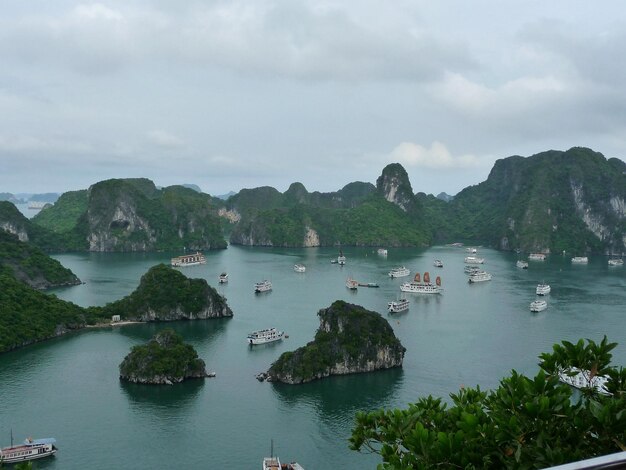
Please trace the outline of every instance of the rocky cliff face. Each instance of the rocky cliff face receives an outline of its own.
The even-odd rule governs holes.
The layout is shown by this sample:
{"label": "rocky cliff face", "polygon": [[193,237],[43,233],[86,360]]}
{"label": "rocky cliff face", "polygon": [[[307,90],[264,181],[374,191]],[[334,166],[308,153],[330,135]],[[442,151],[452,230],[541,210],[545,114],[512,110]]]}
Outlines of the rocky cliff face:
{"label": "rocky cliff face", "polygon": [[0,230],[13,234],[18,237],[19,241],[25,242],[29,241],[27,226],[28,225],[24,217],[15,206],[15,205],[7,201],[0,201]]}
{"label": "rocky cliff face", "polygon": [[[72,249],[95,251],[113,251],[206,250],[226,247],[215,200],[207,195],[182,186],[175,186],[159,189],[149,179],[115,179],[102,181],[93,185],[85,192],[78,192],[72,197],[61,197],[54,208],[55,217],[45,217],[53,212],[43,211],[37,222],[41,227],[63,233]],[[63,221],[62,228],[55,223],[59,219]]]}
{"label": "rocky cliff face", "polygon": [[371,372],[376,370],[402,366],[405,349],[395,336],[388,322],[375,312],[369,311],[359,306],[336,300],[330,307],[319,311],[320,325],[314,341],[293,352],[285,353],[273,364],[267,373],[268,381],[278,381],[290,384],[298,384],[334,375]]}
{"label": "rocky cliff face", "polygon": [[406,212],[410,211],[415,205],[415,199],[409,179],[405,169],[399,164],[396,163],[385,166],[381,175],[377,180],[376,185],[377,191],[383,195],[387,201],[394,203]]}
{"label": "rocky cliff face", "polygon": [[455,220],[456,232],[453,236],[481,240],[502,249],[520,249],[526,252],[563,252],[582,254],[589,252],[619,253],[626,250],[626,218],[625,214],[626,188],[626,175],[623,170],[623,162],[608,161],[600,154],[584,148],[573,148],[565,152],[555,151],[545,152],[525,158],[516,156],[497,161],[486,181],[476,186],[464,189],[449,204],[451,211],[449,218]]}

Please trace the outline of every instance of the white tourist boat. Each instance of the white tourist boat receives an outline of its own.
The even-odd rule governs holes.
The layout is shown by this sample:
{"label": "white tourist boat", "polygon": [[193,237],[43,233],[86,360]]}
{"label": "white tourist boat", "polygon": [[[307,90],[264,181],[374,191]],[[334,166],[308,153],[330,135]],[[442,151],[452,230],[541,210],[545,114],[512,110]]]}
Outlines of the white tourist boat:
{"label": "white tourist boat", "polygon": [[465,266],[464,267],[464,273],[469,274],[475,273],[481,270],[478,266],[467,265]]}
{"label": "white tourist boat", "polygon": [[254,289],[255,293],[265,292],[268,291],[272,290],[272,283],[268,280],[264,280],[259,282],[255,283]]}
{"label": "white tourist boat", "polygon": [[524,269],[528,269],[528,262],[523,260],[519,260],[516,262],[516,266],[519,268]]}
{"label": "white tourist boat", "polygon": [[383,256],[387,256],[388,254],[388,250],[384,248],[380,248],[377,250],[377,254]]}
{"label": "white tourist boat", "polygon": [[269,328],[251,332],[253,333],[248,334],[247,339],[248,344],[253,345],[263,344],[272,342],[282,340],[284,336],[284,332],[280,331],[275,328]]}
{"label": "white tourist boat", "polygon": [[441,260],[437,259],[433,262],[433,266],[442,268],[443,266],[443,262]]}
{"label": "white tourist boat", "polygon": [[472,247],[468,247],[467,246],[466,251],[473,254],[476,254],[478,250],[476,248]]}
{"label": "white tourist boat", "polygon": [[579,389],[592,387],[595,388],[598,393],[606,395],[611,395],[606,386],[609,379],[608,377],[596,375],[592,377],[589,370],[583,370],[573,367],[562,371],[558,375],[560,381],[571,386]]}
{"label": "white tourist boat", "polygon": [[54,438],[49,438],[37,439],[27,438],[22,444],[14,446],[11,442],[11,446],[0,449],[0,467],[3,464],[9,464],[38,459],[54,455],[58,451],[55,445],[56,441]]}
{"label": "white tourist boat", "polygon": [[539,300],[532,301],[530,304],[530,311],[533,312],[540,312],[547,309],[547,303],[545,300],[537,299]]}
{"label": "white tourist boat", "polygon": [[219,276],[219,283],[222,284],[227,283],[228,281],[228,273],[224,272],[222,272]]}
{"label": "white tourist boat", "polygon": [[484,262],[484,258],[477,257],[473,256],[467,256],[469,257],[465,257],[464,262],[467,264],[483,264]]}
{"label": "white tourist boat", "polygon": [[551,291],[551,286],[545,283],[541,283],[537,285],[536,290],[536,295],[546,295],[550,293]]}
{"label": "white tourist boat", "polygon": [[410,275],[410,270],[403,266],[399,266],[401,267],[396,267],[394,268],[388,273],[389,277],[393,278],[400,277],[404,277]]}
{"label": "white tourist boat", "polygon": [[171,258],[171,267],[184,267],[197,265],[206,263],[206,258],[201,252],[197,252],[193,254],[183,255],[177,257]]}
{"label": "white tourist boat", "polygon": [[611,266],[622,266],[624,265],[624,261],[621,259],[617,258],[615,259],[609,259],[608,261],[608,265]]}
{"label": "white tourist boat", "polygon": [[431,284],[429,273],[425,271],[423,282],[420,282],[420,274],[416,273],[413,281],[404,283],[400,286],[400,290],[403,292],[417,293],[422,294],[439,294],[444,290],[441,286],[441,278],[437,276],[435,284]]}
{"label": "white tourist boat", "polygon": [[342,251],[340,251],[340,253],[338,257],[337,258],[337,263],[342,266],[346,264],[346,257],[344,256]]}
{"label": "white tourist boat", "polygon": [[295,264],[293,269],[294,269],[295,273],[296,272],[302,273],[306,271],[306,267],[304,265],[300,264]]}
{"label": "white tourist boat", "polygon": [[356,290],[358,287],[358,281],[355,280],[350,277],[346,280],[346,287],[351,290]]}
{"label": "white tourist boat", "polygon": [[573,257],[571,260],[572,263],[577,264],[587,264],[588,262],[588,257],[584,256],[576,256],[578,257]]}
{"label": "white tourist boat", "polygon": [[483,270],[479,270],[470,274],[469,277],[468,282],[471,283],[475,283],[489,281],[492,279],[492,275],[489,273]]}
{"label": "white tourist boat", "polygon": [[546,257],[546,255],[542,253],[530,253],[529,256],[528,260],[539,261],[545,261]]}
{"label": "white tourist boat", "polygon": [[406,299],[400,299],[398,300],[389,302],[388,305],[388,309],[389,313],[396,313],[405,311],[409,309],[409,301]]}

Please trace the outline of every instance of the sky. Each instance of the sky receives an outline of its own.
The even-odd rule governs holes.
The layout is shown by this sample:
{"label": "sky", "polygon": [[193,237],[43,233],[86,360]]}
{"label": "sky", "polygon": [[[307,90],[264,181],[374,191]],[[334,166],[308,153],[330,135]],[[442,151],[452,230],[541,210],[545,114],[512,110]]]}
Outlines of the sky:
{"label": "sky", "polygon": [[310,191],[334,192],[352,181],[376,182],[386,164],[399,161],[407,171],[414,191],[452,194],[485,180],[496,159],[583,146],[626,161],[626,10],[622,1],[534,0],[490,0],[304,1],[300,0],[206,1],[125,0],[96,2],[3,0],[0,10],[0,192],[25,193],[62,192],[81,189],[108,178],[147,177],[159,186],[192,183],[211,195],[268,185],[282,191],[298,180]]}

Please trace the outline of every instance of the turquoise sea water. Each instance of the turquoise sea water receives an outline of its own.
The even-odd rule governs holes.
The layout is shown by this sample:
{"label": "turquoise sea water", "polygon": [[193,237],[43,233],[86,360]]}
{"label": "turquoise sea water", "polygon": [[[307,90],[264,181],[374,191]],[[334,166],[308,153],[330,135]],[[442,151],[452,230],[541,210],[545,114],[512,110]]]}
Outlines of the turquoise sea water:
{"label": "turquoise sea water", "polygon": [[[259,468],[274,440],[274,452],[284,461],[297,460],[308,470],[327,468],[374,469],[380,459],[348,450],[348,441],[356,411],[405,406],[428,394],[446,397],[461,386],[493,387],[512,369],[531,375],[537,371],[537,356],[562,339],[592,338],[599,341],[604,334],[620,344],[614,352],[614,363],[626,366],[626,268],[607,266],[605,257],[590,258],[589,265],[571,265],[568,257],[552,256],[545,262],[531,262],[527,271],[515,267],[516,256],[480,248],[478,255],[487,258],[484,268],[493,274],[492,282],[470,285],[463,271],[463,248],[390,249],[388,257],[379,257],[372,248],[346,248],[347,264],[344,268],[329,262],[338,252],[330,248],[290,249],[232,248],[207,254],[207,265],[180,269],[188,276],[204,278],[224,295],[235,314],[231,319],[139,325],[88,330],[0,355],[0,445],[8,445],[11,428],[16,438],[53,436],[58,440],[58,456],[36,463],[42,469]],[[317,312],[339,298],[382,313],[407,349],[403,368],[366,374],[331,378],[299,386],[257,382],[254,375],[265,370],[283,352],[298,348],[312,339],[318,326]],[[121,383],[117,367],[133,345],[143,343],[166,325],[177,329],[218,376],[169,387],[153,387]],[[86,284],[54,291],[59,297],[82,305],[102,305],[130,293],[149,267],[179,253],[133,254],[89,254],[55,255]],[[386,312],[386,303],[400,296],[399,285],[410,278],[390,279],[386,273],[396,265],[442,277],[444,293],[438,296],[410,295],[410,311],[391,315]],[[282,342],[250,348],[244,340],[249,331],[275,326],[290,335]],[[537,283],[544,280],[552,285],[548,310],[535,315],[528,310]],[[360,288],[354,293],[344,286],[348,275],[362,282],[379,282],[380,288]],[[253,283],[268,278],[275,287],[270,293],[253,294]],[[229,272],[229,284],[219,286],[216,279],[221,271]],[[306,264],[306,273],[293,272],[294,263]],[[444,268],[433,268],[433,259],[442,259]]]}

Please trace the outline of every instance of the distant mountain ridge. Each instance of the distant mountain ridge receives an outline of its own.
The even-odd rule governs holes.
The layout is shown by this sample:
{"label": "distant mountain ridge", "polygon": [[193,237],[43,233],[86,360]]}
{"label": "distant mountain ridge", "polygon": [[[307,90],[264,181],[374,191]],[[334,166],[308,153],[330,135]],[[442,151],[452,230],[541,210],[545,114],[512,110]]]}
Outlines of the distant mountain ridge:
{"label": "distant mountain ridge", "polygon": [[421,192],[414,193],[406,170],[398,163],[386,165],[375,184],[353,181],[334,193],[309,192],[301,182],[292,183],[284,193],[267,186],[242,190],[225,201],[181,186],[175,186],[159,189],[148,179],[123,179],[102,181],[85,190],[63,194],[53,207],[47,207],[30,221],[13,213],[0,203],[0,226],[48,251],[78,250],[105,251],[200,250],[226,247],[223,234],[228,233],[230,243],[252,246],[306,247],[313,246],[425,246],[452,241],[469,240],[504,250],[520,250],[525,252],[626,253],[626,163],[582,147],[575,147],[566,151],[547,151],[529,157],[513,156],[496,161],[486,181],[466,188],[453,197],[427,195]]}

